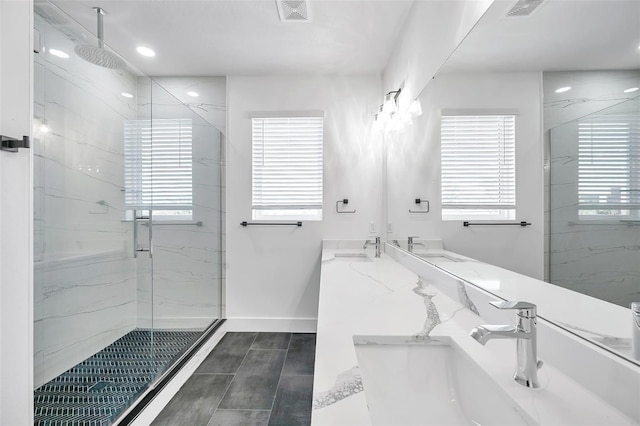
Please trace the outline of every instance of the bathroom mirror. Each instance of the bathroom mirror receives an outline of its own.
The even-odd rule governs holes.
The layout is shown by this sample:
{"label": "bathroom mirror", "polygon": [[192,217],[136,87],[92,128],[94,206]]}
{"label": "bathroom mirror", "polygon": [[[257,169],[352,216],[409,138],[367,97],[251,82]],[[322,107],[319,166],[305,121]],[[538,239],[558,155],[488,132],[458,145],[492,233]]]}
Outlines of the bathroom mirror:
{"label": "bathroom mirror", "polygon": [[[529,6],[518,9],[522,2],[496,0],[418,97],[424,113],[402,131],[385,135],[387,157],[387,241],[406,250],[409,235],[429,247],[438,247],[437,240],[444,241],[444,249],[566,288],[610,303],[601,303],[577,294],[574,301],[552,302],[553,286],[536,300],[541,316],[630,360],[629,302],[640,297],[640,268],[637,264],[640,246],[640,218],[636,200],[635,154],[629,145],[620,149],[630,152],[625,163],[610,167],[604,157],[622,155],[618,152],[601,152],[593,132],[599,127],[621,127],[617,131],[638,138],[640,123],[640,90],[629,90],[640,86],[640,2],[619,0],[523,2]],[[440,122],[443,115],[516,114],[516,222],[524,221],[531,226],[463,226],[463,220],[443,220],[441,203]],[[461,278],[493,291],[492,284],[473,272],[465,273],[458,263],[450,268]],[[504,298],[520,298],[523,294],[515,287],[511,295],[505,288],[493,292]],[[428,201],[428,213],[425,202],[415,205],[415,199]]]}

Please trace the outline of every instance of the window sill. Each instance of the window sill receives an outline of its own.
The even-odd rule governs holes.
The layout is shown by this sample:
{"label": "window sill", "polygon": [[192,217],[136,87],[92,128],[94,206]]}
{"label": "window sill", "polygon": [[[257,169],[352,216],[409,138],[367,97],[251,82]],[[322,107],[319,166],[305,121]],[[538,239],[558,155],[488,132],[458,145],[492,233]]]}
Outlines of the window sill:
{"label": "window sill", "polygon": [[[153,225],[178,225],[199,226],[203,226],[203,221],[177,220],[152,220]],[[149,222],[146,220],[140,219],[141,225],[145,225]],[[133,223],[133,220],[121,220],[121,222],[126,223]]]}

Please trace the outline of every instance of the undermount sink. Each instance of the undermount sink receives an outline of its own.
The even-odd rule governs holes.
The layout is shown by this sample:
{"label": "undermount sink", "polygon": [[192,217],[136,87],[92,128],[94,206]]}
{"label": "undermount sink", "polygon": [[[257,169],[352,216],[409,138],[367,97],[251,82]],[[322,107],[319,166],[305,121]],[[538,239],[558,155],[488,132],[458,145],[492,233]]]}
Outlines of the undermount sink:
{"label": "undermount sink", "polygon": [[356,252],[356,253],[334,253],[334,259],[339,261],[356,262],[370,262],[373,260],[365,253]]}
{"label": "undermount sink", "polygon": [[427,260],[440,261],[460,262],[464,262],[464,260],[459,258],[454,257],[446,254],[436,253],[417,253],[418,256]]}
{"label": "undermount sink", "polygon": [[[372,425],[530,425],[536,424],[529,416],[519,410],[507,393],[502,390],[480,366],[449,337],[433,337],[429,342],[405,343],[372,343],[370,337],[354,336],[354,342]],[[402,338],[405,342],[412,338]]]}

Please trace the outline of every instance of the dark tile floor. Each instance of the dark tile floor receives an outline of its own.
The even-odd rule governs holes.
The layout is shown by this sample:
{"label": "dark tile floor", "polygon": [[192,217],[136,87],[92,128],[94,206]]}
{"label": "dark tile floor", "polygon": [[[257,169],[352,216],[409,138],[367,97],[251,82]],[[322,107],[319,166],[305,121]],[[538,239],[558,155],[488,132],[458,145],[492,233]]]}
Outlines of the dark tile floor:
{"label": "dark tile floor", "polygon": [[316,334],[276,333],[227,333],[195,372],[154,421],[152,425],[225,426],[239,426],[293,425],[309,426],[311,418],[313,376]]}

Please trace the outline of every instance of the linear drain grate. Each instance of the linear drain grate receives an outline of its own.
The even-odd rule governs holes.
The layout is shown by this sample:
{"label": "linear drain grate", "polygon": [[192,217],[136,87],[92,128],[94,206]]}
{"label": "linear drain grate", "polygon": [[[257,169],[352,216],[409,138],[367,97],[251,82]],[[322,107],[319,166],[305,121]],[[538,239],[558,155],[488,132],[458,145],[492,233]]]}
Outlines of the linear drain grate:
{"label": "linear drain grate", "polygon": [[58,376],[34,391],[34,426],[98,426],[109,425],[146,387],[156,377],[201,334],[199,330],[164,330],[154,331],[143,329],[138,329],[129,333],[91,357]]}

